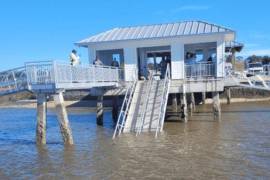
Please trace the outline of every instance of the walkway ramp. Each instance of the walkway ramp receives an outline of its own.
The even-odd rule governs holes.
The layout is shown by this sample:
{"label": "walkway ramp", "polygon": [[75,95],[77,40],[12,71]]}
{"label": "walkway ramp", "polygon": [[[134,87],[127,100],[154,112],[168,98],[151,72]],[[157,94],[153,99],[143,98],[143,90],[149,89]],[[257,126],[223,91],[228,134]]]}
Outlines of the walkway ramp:
{"label": "walkway ramp", "polygon": [[159,114],[162,101],[163,97],[162,96],[162,92],[164,84],[164,80],[155,80],[151,81],[144,81],[138,82],[138,83],[135,90],[134,96],[131,103],[131,107],[128,114],[127,119],[126,126],[125,124],[124,132],[126,132],[155,131],[158,127],[159,123]]}
{"label": "walkway ramp", "polygon": [[[156,135],[163,130],[163,126],[165,117],[169,91],[170,83],[169,75],[169,71],[166,71],[166,78],[161,80],[154,80],[153,76],[151,76],[150,80],[144,81],[140,81],[136,82],[136,86],[132,88],[134,89],[129,97],[130,100],[124,100],[120,114],[116,125],[115,132],[113,138],[117,135],[121,135],[122,131],[125,133],[130,132],[135,132],[137,136],[142,132],[156,132]],[[130,103],[124,103],[128,101]]]}
{"label": "walkway ramp", "polygon": [[123,81],[123,70],[115,67],[107,66],[82,65],[76,66],[72,66],[66,63],[61,63],[53,61],[41,61],[39,62],[31,62],[27,63],[22,67],[1,72],[0,73],[0,96],[16,93],[23,91],[29,91],[41,93],[53,93],[64,90],[73,90],[90,89],[96,87],[114,87],[121,86],[121,82]]}
{"label": "walkway ramp", "polygon": [[225,80],[225,86],[237,86],[249,88],[255,89],[264,90],[270,91],[270,84],[269,77],[267,76],[260,75],[256,75],[248,77],[245,72],[235,72],[231,74],[227,76],[227,77]]}
{"label": "walkway ramp", "polygon": [[7,71],[0,72],[0,96],[17,93],[23,91],[28,90],[28,85],[27,78],[26,74],[25,67],[19,67],[19,68],[7,70]]}

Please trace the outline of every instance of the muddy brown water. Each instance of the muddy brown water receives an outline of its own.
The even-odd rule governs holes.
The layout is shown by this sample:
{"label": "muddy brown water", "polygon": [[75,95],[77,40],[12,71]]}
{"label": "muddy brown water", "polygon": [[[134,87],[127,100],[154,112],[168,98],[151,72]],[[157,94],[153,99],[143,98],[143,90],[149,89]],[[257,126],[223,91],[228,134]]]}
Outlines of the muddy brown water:
{"label": "muddy brown water", "polygon": [[43,147],[36,147],[35,142],[35,109],[0,109],[0,179],[119,179],[270,179],[270,103],[253,103],[222,105],[222,120],[218,122],[213,120],[210,106],[201,106],[188,123],[176,122],[167,122],[162,135],[155,139],[153,134],[143,134],[137,137],[129,134],[115,140],[111,139],[113,131],[113,125],[110,112],[105,113],[104,127],[97,127],[95,123],[95,114],[84,110],[71,109],[69,113],[70,121],[72,127],[75,145],[74,147],[63,147],[55,114],[52,110],[48,112],[47,145]]}

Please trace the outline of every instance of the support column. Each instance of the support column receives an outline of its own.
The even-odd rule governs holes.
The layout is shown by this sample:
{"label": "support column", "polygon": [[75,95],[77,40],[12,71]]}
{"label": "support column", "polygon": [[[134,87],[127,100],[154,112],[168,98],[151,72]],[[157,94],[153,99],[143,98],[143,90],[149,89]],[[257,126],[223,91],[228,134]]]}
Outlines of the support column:
{"label": "support column", "polygon": [[225,89],[226,93],[227,104],[231,104],[231,92],[230,88],[227,88]]}
{"label": "support column", "polygon": [[73,140],[72,133],[69,123],[68,117],[65,105],[64,106],[64,101],[63,94],[61,91],[60,93],[53,95],[54,99],[58,121],[64,144],[71,145],[73,144]]}
{"label": "support column", "polygon": [[113,96],[112,99],[112,116],[114,123],[117,123],[118,117],[118,96]]}
{"label": "support column", "polygon": [[39,146],[40,145],[46,144],[46,113],[47,109],[46,104],[47,103],[46,98],[46,94],[37,94],[37,117],[36,134],[36,142]]}
{"label": "support column", "polygon": [[178,112],[177,103],[177,98],[176,94],[172,94],[172,108],[173,112]]}
{"label": "support column", "polygon": [[196,110],[195,100],[194,93],[191,93],[191,99],[192,111],[195,112]]}
{"label": "support column", "polygon": [[97,114],[96,121],[97,125],[98,125],[102,126],[103,124],[103,96],[101,95],[102,96],[98,96],[97,99]]}
{"label": "support column", "polygon": [[182,94],[181,107],[181,119],[185,120],[183,121],[186,122],[188,121],[187,107],[187,103],[186,94],[184,94],[186,93]]}
{"label": "support column", "polygon": [[202,92],[202,104],[205,104],[206,102],[206,92]]}
{"label": "support column", "polygon": [[216,120],[220,120],[221,112],[221,108],[220,104],[219,93],[217,92],[213,92],[212,94],[213,98],[212,96],[213,100],[213,111],[214,119]]}

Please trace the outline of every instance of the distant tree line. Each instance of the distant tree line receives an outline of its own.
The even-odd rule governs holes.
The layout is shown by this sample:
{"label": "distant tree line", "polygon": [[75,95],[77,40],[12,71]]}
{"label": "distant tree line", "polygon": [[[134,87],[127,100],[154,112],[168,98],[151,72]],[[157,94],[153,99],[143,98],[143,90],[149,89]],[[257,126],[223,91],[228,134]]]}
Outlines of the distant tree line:
{"label": "distant tree line", "polygon": [[270,64],[270,56],[261,56],[251,55],[253,56],[249,56],[246,60],[247,63],[252,63],[261,62],[263,64]]}

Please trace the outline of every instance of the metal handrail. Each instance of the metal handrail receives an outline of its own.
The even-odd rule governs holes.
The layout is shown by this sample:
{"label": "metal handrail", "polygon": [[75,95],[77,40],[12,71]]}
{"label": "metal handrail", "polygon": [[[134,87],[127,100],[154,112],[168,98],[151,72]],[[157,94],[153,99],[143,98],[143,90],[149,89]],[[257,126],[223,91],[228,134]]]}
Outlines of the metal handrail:
{"label": "metal handrail", "polygon": [[165,116],[166,112],[168,97],[169,93],[170,81],[170,67],[168,64],[167,67],[165,74],[164,84],[162,94],[162,102],[160,107],[160,111],[158,121],[159,119],[158,123],[158,127],[157,125],[155,137],[157,137],[159,131],[160,133],[163,129]]}
{"label": "metal handrail", "polygon": [[[131,101],[133,97],[135,91],[136,85],[138,80],[135,77],[134,80],[131,86],[129,86],[125,94],[124,100],[121,107],[120,113],[118,117],[117,123],[115,129],[112,139],[114,139],[118,133],[119,136],[121,134],[123,129],[125,125],[126,120],[131,103]],[[137,72],[135,69],[135,73]]]}
{"label": "metal handrail", "polygon": [[25,71],[25,67],[18,67],[20,68],[16,68],[0,72],[0,95],[12,93],[25,90],[28,90],[27,77]]}
{"label": "metal handrail", "polygon": [[[227,77],[232,78],[232,79],[238,86],[242,87],[258,89],[265,90],[269,91],[270,89],[269,85],[267,84],[263,78],[260,75],[252,76],[255,77],[258,81],[256,81],[253,79],[249,78],[245,72],[233,72],[227,75]],[[245,84],[241,83],[241,80],[245,80],[249,83],[247,84]],[[256,82],[260,81],[259,82],[263,83],[262,84],[262,86],[256,84]]]}
{"label": "metal handrail", "polygon": [[147,89],[146,98],[147,96],[145,103],[143,105],[143,112],[139,122],[140,123],[138,131],[137,128],[135,128],[137,132],[136,131],[136,136],[142,132],[143,127],[146,113],[147,107],[149,100],[150,93],[153,81],[153,79],[154,73],[151,73],[150,75],[149,82],[147,84]]}

